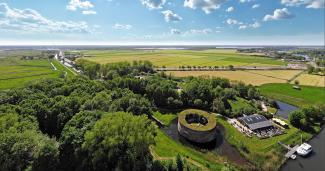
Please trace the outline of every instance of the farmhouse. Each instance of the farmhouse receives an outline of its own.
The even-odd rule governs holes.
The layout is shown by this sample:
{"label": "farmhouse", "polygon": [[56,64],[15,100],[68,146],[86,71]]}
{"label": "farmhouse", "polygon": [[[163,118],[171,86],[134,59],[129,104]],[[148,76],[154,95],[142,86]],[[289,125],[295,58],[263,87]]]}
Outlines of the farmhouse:
{"label": "farmhouse", "polygon": [[251,131],[255,133],[259,138],[265,138],[272,137],[278,135],[280,135],[284,133],[284,131],[277,127],[272,124],[272,122],[263,116],[262,115],[254,114],[255,115],[246,116],[238,118],[237,120],[243,125]]}
{"label": "farmhouse", "polygon": [[238,118],[238,121],[242,124],[248,128],[253,131],[263,130],[266,129],[271,128],[273,127],[272,123],[263,116],[261,115],[253,114],[255,115],[246,116]]}

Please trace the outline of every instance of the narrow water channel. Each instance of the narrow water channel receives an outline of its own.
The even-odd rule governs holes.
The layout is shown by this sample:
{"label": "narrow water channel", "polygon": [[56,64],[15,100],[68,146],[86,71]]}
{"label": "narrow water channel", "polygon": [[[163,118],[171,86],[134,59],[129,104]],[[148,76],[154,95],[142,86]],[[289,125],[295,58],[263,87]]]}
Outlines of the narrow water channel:
{"label": "narrow water channel", "polygon": [[323,128],[321,132],[311,140],[309,142],[313,149],[313,153],[310,156],[306,158],[300,157],[298,156],[296,160],[291,160],[287,161],[287,163],[282,166],[280,170],[283,171],[325,171],[325,128]]}

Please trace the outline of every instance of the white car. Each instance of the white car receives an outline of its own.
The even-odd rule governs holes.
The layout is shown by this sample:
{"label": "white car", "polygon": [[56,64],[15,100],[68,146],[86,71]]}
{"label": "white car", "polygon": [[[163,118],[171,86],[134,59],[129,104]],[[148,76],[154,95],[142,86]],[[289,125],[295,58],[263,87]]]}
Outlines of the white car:
{"label": "white car", "polygon": [[308,155],[311,151],[312,153],[312,149],[311,145],[307,144],[308,143],[304,143],[300,145],[297,149],[297,154],[303,156],[305,156]]}

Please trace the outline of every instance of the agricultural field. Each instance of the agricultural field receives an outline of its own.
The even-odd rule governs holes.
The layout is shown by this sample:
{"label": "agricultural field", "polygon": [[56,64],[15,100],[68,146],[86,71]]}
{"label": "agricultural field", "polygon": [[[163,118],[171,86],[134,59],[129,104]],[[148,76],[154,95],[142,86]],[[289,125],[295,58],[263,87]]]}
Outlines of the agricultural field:
{"label": "agricultural field", "polygon": [[295,79],[296,80],[298,80],[301,85],[315,86],[320,87],[325,87],[325,76],[317,75],[305,74],[301,74],[300,76]]}
{"label": "agricultural field", "polygon": [[[22,60],[17,57],[11,57],[7,58],[0,58],[0,90],[4,90],[17,87],[22,87],[29,82],[37,79],[46,78],[56,78],[60,76],[60,75],[64,75],[64,71],[67,71],[67,76],[74,75],[71,71],[66,69],[62,64],[55,60],[40,59],[28,60]],[[51,64],[52,61],[53,67]]]}
{"label": "agricultural field", "polygon": [[170,74],[176,77],[183,77],[192,76],[199,77],[197,76],[215,77],[219,77],[226,78],[232,81],[241,81],[247,84],[251,84],[257,86],[269,83],[285,83],[292,78],[301,72],[303,71],[298,70],[275,70],[269,71],[260,70],[256,71],[169,71],[165,73]]}
{"label": "agricultural field", "polygon": [[102,64],[111,63],[124,61],[133,62],[131,61],[146,60],[151,61],[155,66],[160,67],[164,66],[168,67],[191,66],[227,66],[231,65],[236,66],[284,66],[286,63],[282,61],[260,56],[251,56],[247,54],[236,53],[236,50],[219,50],[216,49],[212,50],[203,50],[199,51],[193,50],[105,50],[97,51],[99,50],[82,51],[87,60],[93,61]]}
{"label": "agricultural field", "polygon": [[267,96],[271,98],[285,102],[296,106],[301,107],[311,105],[321,104],[325,104],[325,88],[318,87],[304,86],[300,86],[301,90],[294,89],[292,85],[290,84],[267,84],[260,86],[259,89],[263,95]]}

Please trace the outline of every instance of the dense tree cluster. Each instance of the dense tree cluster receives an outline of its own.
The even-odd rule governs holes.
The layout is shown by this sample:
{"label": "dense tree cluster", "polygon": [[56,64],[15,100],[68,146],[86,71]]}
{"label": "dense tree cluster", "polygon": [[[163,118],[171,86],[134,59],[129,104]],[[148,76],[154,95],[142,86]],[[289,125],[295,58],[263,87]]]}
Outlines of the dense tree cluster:
{"label": "dense tree cluster", "polygon": [[291,124],[296,127],[306,131],[313,132],[315,131],[313,127],[313,126],[317,125],[321,125],[325,122],[324,117],[325,119],[325,105],[321,105],[317,106],[313,106],[301,109],[290,113],[289,118]]}
{"label": "dense tree cluster", "polygon": [[135,61],[131,64],[127,62],[123,62],[113,63],[101,65],[97,63],[82,59],[78,59],[76,63],[76,66],[83,71],[85,75],[92,79],[96,79],[100,78],[107,79],[112,79],[116,77],[130,75],[138,75],[142,73],[153,73],[153,65],[151,62],[147,61]]}
{"label": "dense tree cluster", "polygon": [[[155,133],[155,129],[145,116],[151,114],[151,102],[139,94],[135,94],[128,89],[114,88],[116,89],[107,89],[104,84],[97,81],[93,81],[82,77],[77,77],[69,79],[48,79],[35,82],[24,88],[18,89],[14,89],[0,93],[0,154],[0,170],[22,170],[26,169],[37,170],[102,170],[102,168],[119,169],[141,170],[150,168],[152,160],[149,150],[149,145],[153,143]],[[95,131],[97,120],[100,123],[109,124],[104,127],[98,127],[102,133],[107,132],[113,140],[121,142],[123,144],[110,144],[111,140],[103,141],[101,146],[95,147],[93,143],[99,136],[90,136],[92,130]],[[92,162],[96,160],[107,160],[99,158],[104,156],[90,156],[98,153],[92,150],[103,151],[105,147],[105,142],[110,151],[121,157],[116,158],[113,157],[109,159],[119,164],[106,163],[100,166]],[[118,111],[128,112],[133,114],[122,113]],[[137,117],[133,115],[145,115]],[[125,142],[120,140],[125,138]],[[120,149],[121,153],[116,152]],[[103,121],[107,119],[107,123]],[[133,130],[135,133],[131,134]]]}

